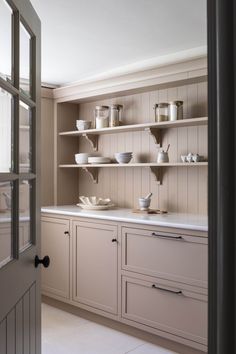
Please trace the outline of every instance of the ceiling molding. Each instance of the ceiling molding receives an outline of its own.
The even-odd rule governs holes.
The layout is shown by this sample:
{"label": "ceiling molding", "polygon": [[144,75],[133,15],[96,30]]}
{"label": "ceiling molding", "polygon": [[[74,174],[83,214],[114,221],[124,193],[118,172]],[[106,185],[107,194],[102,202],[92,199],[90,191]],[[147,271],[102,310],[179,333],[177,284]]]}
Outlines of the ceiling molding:
{"label": "ceiling molding", "polygon": [[48,98],[52,99],[54,98],[53,89],[44,87],[41,87],[41,98]]}
{"label": "ceiling molding", "polygon": [[115,77],[127,75],[143,71],[154,69],[172,64],[176,64],[181,62],[207,57],[207,46],[202,46],[200,47],[193,48],[186,50],[177,52],[166,55],[159,56],[136,62],[130,64],[115,68],[111,70],[80,80],[66,84],[60,86],[59,88],[75,86],[86,84],[93,82],[102,80],[111,79]]}
{"label": "ceiling molding", "polygon": [[175,82],[179,82],[207,76],[207,56],[201,51],[198,53],[195,52],[195,56],[193,59],[193,52],[189,53],[189,57],[184,57],[179,54],[171,55],[164,65],[160,60],[158,65],[154,66],[140,66],[138,71],[136,65],[136,70],[123,71],[123,75],[119,70],[120,74],[104,77],[106,76],[100,76],[100,78],[84,80],[68,86],[57,88],[53,90],[53,96],[58,102],[75,101],[79,102],[80,101],[110,94],[122,93],[126,93],[133,90],[142,89]]}

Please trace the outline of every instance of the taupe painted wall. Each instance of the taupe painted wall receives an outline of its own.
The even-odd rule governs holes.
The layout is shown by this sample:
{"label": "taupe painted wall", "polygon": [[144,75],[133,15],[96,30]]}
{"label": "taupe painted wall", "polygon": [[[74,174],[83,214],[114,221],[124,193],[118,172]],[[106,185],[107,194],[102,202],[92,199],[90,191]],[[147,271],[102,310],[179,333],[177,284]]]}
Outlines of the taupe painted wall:
{"label": "taupe painted wall", "polygon": [[[79,195],[94,195],[104,197],[110,197],[114,203],[121,207],[126,207],[130,208],[137,207],[137,198],[153,191],[152,206],[166,209],[173,212],[182,212],[198,214],[207,214],[207,167],[187,168],[183,167],[166,169],[164,172],[163,185],[158,185],[149,168],[109,169],[99,169],[98,184],[93,184],[84,171],[79,171]],[[153,104],[159,102],[164,102],[176,99],[184,100],[184,118],[190,118],[207,116],[207,81],[188,85],[163,89],[93,102],[80,104],[78,118],[92,120],[94,106],[100,104],[120,103],[124,105],[124,124],[148,122],[154,120]],[[113,157],[114,153],[118,151],[134,151],[134,162],[156,161],[157,149],[151,136],[146,132],[135,132],[99,136],[99,151],[101,155]],[[207,156],[207,126],[195,127],[177,128],[165,130],[163,137],[163,145],[165,149],[170,142],[169,158],[173,162],[180,161],[180,155],[190,152]],[[90,145],[85,139],[80,138],[78,152],[92,152]]]}
{"label": "taupe painted wall", "polygon": [[54,147],[53,143],[54,139],[54,104],[53,99],[51,98],[42,97],[41,104],[41,205],[44,206],[53,205],[53,191],[54,179],[53,181],[54,173],[53,169],[54,157]]}

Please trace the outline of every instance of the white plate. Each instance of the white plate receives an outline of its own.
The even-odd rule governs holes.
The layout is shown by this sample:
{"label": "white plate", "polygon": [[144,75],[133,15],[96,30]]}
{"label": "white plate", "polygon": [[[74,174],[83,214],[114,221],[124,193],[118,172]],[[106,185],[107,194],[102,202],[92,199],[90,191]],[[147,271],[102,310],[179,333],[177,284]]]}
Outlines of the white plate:
{"label": "white plate", "polygon": [[105,163],[110,163],[111,161],[111,159],[107,157],[89,157],[88,159],[88,163],[94,164]]}
{"label": "white plate", "polygon": [[106,210],[115,206],[114,204],[102,205],[97,205],[91,206],[93,205],[86,205],[81,203],[77,203],[79,204],[75,204],[78,206],[82,208],[82,209],[89,210]]}

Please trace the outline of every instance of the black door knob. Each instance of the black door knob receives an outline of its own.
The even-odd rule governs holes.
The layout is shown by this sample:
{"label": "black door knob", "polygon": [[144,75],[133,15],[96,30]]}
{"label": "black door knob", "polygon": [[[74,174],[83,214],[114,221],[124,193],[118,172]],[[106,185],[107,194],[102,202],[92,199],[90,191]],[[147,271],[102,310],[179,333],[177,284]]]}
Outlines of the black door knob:
{"label": "black door knob", "polygon": [[35,267],[37,268],[39,264],[42,264],[45,268],[49,267],[50,263],[50,259],[49,256],[46,256],[42,259],[40,259],[36,254],[35,259]]}

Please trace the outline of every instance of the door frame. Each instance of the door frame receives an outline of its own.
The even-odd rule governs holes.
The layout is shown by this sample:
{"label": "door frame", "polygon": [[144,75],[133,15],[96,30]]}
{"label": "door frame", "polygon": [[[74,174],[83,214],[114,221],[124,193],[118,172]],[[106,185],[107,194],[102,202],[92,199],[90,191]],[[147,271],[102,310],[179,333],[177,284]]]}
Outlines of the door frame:
{"label": "door frame", "polygon": [[209,316],[208,339],[208,354],[215,354],[236,353],[235,332],[235,257],[235,233],[236,229],[235,220],[235,183],[235,137],[236,73],[235,62],[236,8],[234,0],[208,0],[208,92],[209,114],[208,147],[209,165],[208,169],[209,177],[208,187],[209,225],[209,301],[208,312]]}

